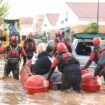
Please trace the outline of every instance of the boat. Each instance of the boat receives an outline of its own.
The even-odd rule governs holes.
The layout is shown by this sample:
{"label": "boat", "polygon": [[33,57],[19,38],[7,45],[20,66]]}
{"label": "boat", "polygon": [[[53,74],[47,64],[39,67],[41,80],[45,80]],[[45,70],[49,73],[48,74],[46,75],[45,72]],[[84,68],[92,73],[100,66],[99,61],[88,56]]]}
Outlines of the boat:
{"label": "boat", "polygon": [[40,93],[47,92],[50,88],[49,87],[49,83],[43,76],[39,75],[32,75],[30,71],[31,60],[27,61],[26,67],[22,67],[21,71],[20,72],[20,80],[23,86],[29,95],[30,94]]}
{"label": "boat", "polygon": [[[26,90],[27,92],[27,93],[31,94],[40,93],[46,92],[51,89],[58,90],[61,85],[61,83],[57,83],[49,84],[49,83],[43,76],[39,75],[32,75],[30,71],[30,66],[32,62],[30,59],[29,61],[27,61],[26,67],[23,67],[20,72],[20,75],[21,79],[20,77],[21,82]],[[94,77],[92,77],[94,73],[92,72],[90,72],[86,70],[82,70],[81,73],[82,76],[81,87],[83,91],[92,92],[96,92],[100,90],[102,85],[101,80],[98,76],[93,78]]]}

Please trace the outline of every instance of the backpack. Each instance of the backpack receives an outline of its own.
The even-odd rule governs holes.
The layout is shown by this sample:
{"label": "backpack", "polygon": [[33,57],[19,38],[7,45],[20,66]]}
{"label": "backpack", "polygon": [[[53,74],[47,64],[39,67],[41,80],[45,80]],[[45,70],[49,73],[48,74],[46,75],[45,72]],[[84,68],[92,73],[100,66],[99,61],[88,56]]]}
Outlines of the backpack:
{"label": "backpack", "polygon": [[65,53],[64,53],[57,56],[59,62],[58,67],[58,68],[62,73],[63,71],[65,66],[68,66],[72,64],[79,64],[79,61],[72,56],[69,52]]}

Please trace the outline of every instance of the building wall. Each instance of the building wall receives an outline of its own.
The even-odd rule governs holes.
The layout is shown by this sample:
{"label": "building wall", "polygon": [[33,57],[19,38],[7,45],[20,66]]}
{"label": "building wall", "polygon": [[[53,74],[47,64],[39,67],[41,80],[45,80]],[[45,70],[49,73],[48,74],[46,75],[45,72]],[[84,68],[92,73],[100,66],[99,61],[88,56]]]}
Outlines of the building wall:
{"label": "building wall", "polygon": [[54,30],[55,29],[55,25],[52,25],[49,21],[46,15],[45,16],[42,26],[42,32],[47,31]]}
{"label": "building wall", "polygon": [[40,15],[36,16],[36,19],[34,21],[34,32],[38,34],[42,34],[42,26],[44,19],[45,15]]}
{"label": "building wall", "polygon": [[[59,15],[58,19],[56,23],[56,25],[52,25],[49,21],[47,17],[48,16],[45,16],[44,21],[42,27],[42,31],[46,30],[50,30],[48,31],[53,30],[59,30],[61,28],[73,26],[78,24],[78,18],[74,12],[65,4],[64,5],[64,9],[58,13]],[[44,25],[47,24],[47,26]]]}
{"label": "building wall", "polygon": [[[71,28],[71,33],[73,31],[75,33],[79,33],[84,32],[84,28],[85,29],[87,25],[78,25],[76,26],[75,26]],[[105,25],[100,25],[99,28],[99,32],[101,33],[105,33]]]}
{"label": "building wall", "polygon": [[29,32],[33,32],[33,25],[22,25],[22,34],[24,35],[28,35]]}
{"label": "building wall", "polygon": [[[64,10],[59,12],[59,17],[57,22],[56,25],[52,25],[49,21],[47,17],[48,16],[45,16],[42,26],[43,27],[39,30],[42,30],[42,32],[47,30],[48,31],[53,35],[55,32],[56,31],[60,29],[60,28],[69,27],[70,27],[71,34],[76,33],[78,33],[83,32],[86,27],[89,23],[95,22],[98,20],[95,18],[82,18],[77,16],[74,12],[75,11],[73,11],[65,4],[64,8],[65,8]],[[99,32],[104,33],[105,33],[105,19],[99,19],[99,26],[100,24]],[[71,35],[70,38],[72,37]]]}
{"label": "building wall", "polygon": [[58,29],[68,27],[74,26],[78,24],[78,18],[76,14],[65,4],[64,3],[65,7],[64,5],[65,9],[64,10],[60,12],[60,15],[56,25],[56,29]]}

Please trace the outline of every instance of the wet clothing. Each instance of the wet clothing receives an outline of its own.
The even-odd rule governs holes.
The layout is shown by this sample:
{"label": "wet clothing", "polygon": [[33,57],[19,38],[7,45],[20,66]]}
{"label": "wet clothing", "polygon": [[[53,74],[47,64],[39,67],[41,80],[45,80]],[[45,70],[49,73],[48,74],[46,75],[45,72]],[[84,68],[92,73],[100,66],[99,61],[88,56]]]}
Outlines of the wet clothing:
{"label": "wet clothing", "polygon": [[12,63],[8,62],[5,64],[4,71],[4,75],[7,76],[9,75],[11,71],[12,71],[14,79],[18,80],[19,78],[19,63]]}
{"label": "wet clothing", "polygon": [[[61,82],[62,77],[62,73],[57,70],[59,69],[56,68],[53,73],[50,80],[52,83],[57,83]],[[47,79],[49,73],[44,74],[43,76]]]}
{"label": "wet clothing", "polygon": [[101,54],[100,58],[98,62],[99,65],[105,65],[105,52],[104,50]]}
{"label": "wet clothing", "polygon": [[[101,49],[103,48],[95,46],[93,51],[91,52],[90,57],[87,63],[84,67],[84,69],[88,68],[89,66],[92,62],[92,61],[96,62],[94,63],[98,65],[97,66],[95,69],[95,76],[98,75],[99,71],[104,67],[100,66],[99,67],[98,61],[100,58],[102,52],[105,51],[105,48]],[[105,79],[105,74],[100,74],[103,75],[104,81]],[[98,72],[98,73],[97,74],[97,72]]]}
{"label": "wet clothing", "polygon": [[33,39],[27,39],[24,41],[23,48],[24,48],[28,59],[32,59],[32,58],[34,54],[35,51],[36,53],[36,45]]}
{"label": "wet clothing", "polygon": [[89,66],[92,62],[92,61],[96,62],[94,63],[97,64],[101,54],[105,49],[103,49],[99,47],[95,46],[93,51],[91,52],[90,57],[88,61],[84,67],[84,69],[88,68]]}
{"label": "wet clothing", "polygon": [[95,73],[94,76],[100,75],[99,76],[103,75],[104,77],[104,81],[105,79],[105,52],[104,50],[101,54],[100,58],[97,65],[95,69]]}
{"label": "wet clothing", "polygon": [[49,72],[52,62],[51,64],[50,56],[47,54],[48,53],[44,51],[38,55],[38,59],[36,61],[34,65],[33,63],[33,66],[31,70],[32,73],[43,75]]}
{"label": "wet clothing", "polygon": [[[35,65],[34,63],[31,67],[31,70],[32,74],[36,74],[43,75],[46,79],[48,75],[48,73],[49,71],[52,63],[52,59],[45,50],[44,52],[43,50],[43,52],[39,54],[37,59],[35,63]],[[54,74],[52,76],[51,81],[54,82],[61,82],[61,73],[57,70],[55,70]]]}
{"label": "wet clothing", "polygon": [[0,47],[0,53],[6,53],[7,54],[6,57],[6,62],[4,70],[4,76],[8,76],[11,71],[12,71],[14,79],[17,79],[18,81],[19,77],[19,65],[20,57],[22,54],[24,62],[23,64],[25,65],[26,63],[26,55],[24,49],[18,45],[14,46],[12,46],[11,44],[5,48]]}
{"label": "wet clothing", "polygon": [[[62,82],[63,83],[62,86],[62,90],[66,90],[71,88],[72,86],[73,88],[73,90],[77,92],[80,92],[81,88],[80,89],[81,80],[80,67],[78,64],[74,64],[74,65],[69,66],[67,70],[66,68],[64,71],[64,76]],[[79,70],[78,71],[76,74],[75,70]],[[70,69],[71,69],[71,70],[70,71]]]}
{"label": "wet clothing", "polygon": [[63,73],[62,80],[62,90],[65,90],[71,88],[72,86],[75,91],[80,91],[81,74],[79,62],[78,60],[74,58],[72,54],[66,51],[64,52],[63,52],[57,55],[56,56],[54,59],[53,63],[52,63],[50,71],[47,79],[50,80],[51,76],[54,71],[55,67],[57,66],[59,71]]}

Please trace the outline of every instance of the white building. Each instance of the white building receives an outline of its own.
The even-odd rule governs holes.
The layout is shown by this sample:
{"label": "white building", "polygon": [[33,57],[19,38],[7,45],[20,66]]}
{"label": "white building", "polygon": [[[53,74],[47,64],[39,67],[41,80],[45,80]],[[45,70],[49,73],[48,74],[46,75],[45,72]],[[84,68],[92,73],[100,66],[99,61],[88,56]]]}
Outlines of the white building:
{"label": "white building", "polygon": [[28,35],[29,32],[34,32],[33,27],[33,18],[29,17],[22,17],[21,20],[22,31],[23,35]]}
{"label": "white building", "polygon": [[[45,16],[44,20],[43,21],[42,28],[42,32],[45,31],[52,31],[53,29],[53,32],[62,28],[69,27],[70,27],[71,31],[71,32],[75,32],[75,33],[79,32],[83,32],[87,25],[88,24],[93,22],[97,22],[97,3],[93,2],[67,2],[62,5],[62,8],[65,8],[61,10],[63,11],[56,11],[51,13],[47,13]],[[104,30],[105,28],[105,3],[100,3],[99,6],[99,18],[100,32],[105,32]],[[58,8],[59,10],[59,5]]]}
{"label": "white building", "polygon": [[63,10],[58,12],[59,13],[54,12],[56,13],[49,13],[45,15],[44,21],[42,27],[42,31],[50,30],[48,31],[53,30],[58,30],[62,28],[69,27],[77,25],[78,19],[77,15],[67,6],[68,5],[64,3],[62,8],[65,8]]}

